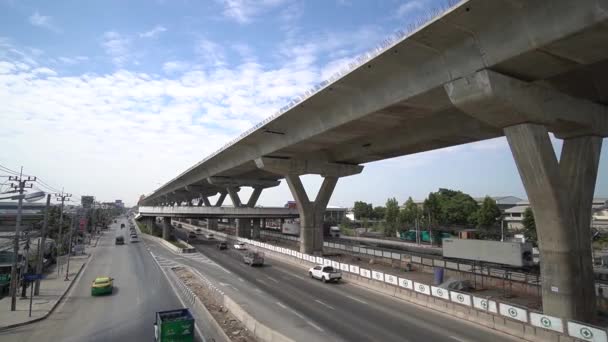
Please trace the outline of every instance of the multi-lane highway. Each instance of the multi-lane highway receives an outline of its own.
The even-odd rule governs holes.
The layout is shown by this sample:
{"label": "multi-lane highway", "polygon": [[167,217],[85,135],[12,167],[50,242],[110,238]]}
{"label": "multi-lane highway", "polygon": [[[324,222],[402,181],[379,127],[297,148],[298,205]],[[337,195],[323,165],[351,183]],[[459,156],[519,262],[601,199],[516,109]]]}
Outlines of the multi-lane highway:
{"label": "multi-lane highway", "polygon": [[[119,229],[120,223],[127,223],[124,219],[113,225],[104,233],[79,278],[72,288],[66,300],[45,320],[8,331],[0,333],[0,341],[25,341],[29,342],[52,341],[150,341],[154,339],[153,325],[155,312],[183,306],[145,247],[143,243],[129,243],[126,237],[126,245],[115,245],[115,234],[123,234],[128,237],[127,229]],[[114,291],[112,295],[100,297],[91,297],[90,285],[94,278],[103,275],[108,275],[114,278]]]}
{"label": "multi-lane highway", "polygon": [[[204,255],[230,273],[226,275],[225,286],[232,289],[256,288],[264,294],[277,312],[287,315],[296,313],[305,322],[309,322],[323,336],[323,340],[370,341],[512,341],[517,339],[443,314],[366,290],[351,284],[326,284],[310,279],[302,269],[274,260],[267,260],[265,267],[253,268],[243,263],[241,253],[236,250],[219,251],[216,247],[216,241],[205,240],[201,237],[195,243],[195,247]],[[185,237],[185,231],[176,230],[177,235]]]}

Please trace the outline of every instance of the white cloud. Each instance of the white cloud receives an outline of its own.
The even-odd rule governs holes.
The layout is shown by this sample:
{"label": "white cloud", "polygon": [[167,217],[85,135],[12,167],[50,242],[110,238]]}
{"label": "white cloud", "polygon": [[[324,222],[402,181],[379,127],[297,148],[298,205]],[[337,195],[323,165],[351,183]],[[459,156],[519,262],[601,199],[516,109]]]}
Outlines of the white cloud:
{"label": "white cloud", "polygon": [[[107,74],[85,74],[74,76],[66,76],[40,62],[38,66],[23,63],[20,55],[12,59],[0,58],[0,102],[4,105],[0,119],[0,144],[6,147],[3,158],[19,165],[24,164],[31,174],[37,174],[58,186],[64,186],[74,192],[94,194],[103,200],[122,198],[131,203],[142,193],[152,190],[159,181],[164,182],[216,150],[225,143],[275,111],[289,99],[320,80],[320,69],[312,63],[285,64],[272,69],[249,61],[232,67],[220,66],[207,70],[199,70],[184,61],[168,61],[162,66],[167,71],[180,72],[178,77],[171,78],[122,70]],[[104,45],[111,56],[118,58],[129,54],[122,36],[116,33],[107,33],[104,37]],[[127,179],[136,170],[142,170],[145,164],[145,171]],[[58,61],[70,63],[74,57],[66,57]],[[159,162],[159,157],[165,158],[167,162]],[[205,46],[217,46],[212,41]]]}
{"label": "white cloud", "polygon": [[241,24],[249,23],[257,16],[286,2],[285,0],[216,0],[224,6],[223,14],[227,17]]}
{"label": "white cloud", "polygon": [[37,11],[29,17],[28,20],[31,25],[44,28],[55,32],[59,32],[59,29],[55,26],[54,25],[52,21],[52,17],[42,15]]}
{"label": "white cloud", "polygon": [[66,64],[71,65],[72,65],[87,61],[89,60],[89,58],[85,56],[79,56],[69,57],[62,56],[58,57],[58,60]]}
{"label": "white cloud", "polygon": [[399,6],[396,12],[396,16],[400,18],[403,18],[416,12],[422,11],[423,10],[428,9],[428,7],[425,0],[411,0],[404,3]]}
{"label": "white cloud", "polygon": [[165,27],[158,25],[152,29],[148,31],[139,34],[140,39],[141,38],[153,38],[160,34],[161,33],[167,31],[167,30]]}
{"label": "white cloud", "polygon": [[129,47],[131,42],[129,38],[118,33],[114,31],[109,31],[104,33],[101,44],[107,54],[112,58],[112,62],[116,65],[120,67],[124,65],[128,61],[130,54]]}
{"label": "white cloud", "polygon": [[170,61],[163,63],[163,64],[162,68],[165,73],[170,74],[184,71],[190,67],[190,65],[188,62],[180,61]]}
{"label": "white cloud", "polygon": [[225,58],[224,51],[222,46],[210,40],[206,39],[200,39],[197,43],[195,47],[195,51],[199,56],[204,64],[215,67],[225,65]]}

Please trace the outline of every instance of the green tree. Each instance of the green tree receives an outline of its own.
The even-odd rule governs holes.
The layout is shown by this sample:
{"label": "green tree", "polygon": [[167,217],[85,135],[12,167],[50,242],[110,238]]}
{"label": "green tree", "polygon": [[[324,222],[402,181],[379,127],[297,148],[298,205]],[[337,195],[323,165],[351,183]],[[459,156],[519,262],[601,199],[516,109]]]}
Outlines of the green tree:
{"label": "green tree", "polygon": [[431,192],[428,196],[423,203],[423,213],[428,217],[433,217],[436,222],[440,220],[442,210],[438,193]]}
{"label": "green tree", "polygon": [[454,225],[476,225],[476,213],[478,209],[477,203],[471,196],[460,191],[456,191],[447,189],[440,188],[438,192],[430,193],[428,198],[424,201],[424,214],[431,217],[431,224]]}
{"label": "green tree", "polygon": [[381,220],[385,218],[386,208],[381,206],[377,206],[373,208],[373,213],[371,218],[378,220]]}
{"label": "green tree", "polygon": [[537,234],[534,215],[532,209],[529,207],[524,210],[522,223],[524,227],[524,236],[526,240],[530,242],[536,247],[538,242],[537,238]]}
{"label": "green tree", "polygon": [[385,218],[385,235],[395,237],[396,229],[397,231],[399,212],[399,204],[395,198],[389,198],[386,203]]}
{"label": "green tree", "polygon": [[361,201],[357,201],[354,203],[353,212],[354,210],[355,219],[360,220],[360,219],[369,218],[367,219],[372,218],[373,214],[373,212],[372,205],[368,203]]}
{"label": "green tree", "polygon": [[487,228],[495,226],[502,215],[500,210],[497,205],[495,200],[488,196],[486,196],[483,201],[476,214],[477,226],[481,228]]}
{"label": "green tree", "polygon": [[420,209],[416,203],[415,203],[411,197],[404,203],[404,207],[399,213],[399,223],[403,225],[414,225],[416,218],[420,216]]}

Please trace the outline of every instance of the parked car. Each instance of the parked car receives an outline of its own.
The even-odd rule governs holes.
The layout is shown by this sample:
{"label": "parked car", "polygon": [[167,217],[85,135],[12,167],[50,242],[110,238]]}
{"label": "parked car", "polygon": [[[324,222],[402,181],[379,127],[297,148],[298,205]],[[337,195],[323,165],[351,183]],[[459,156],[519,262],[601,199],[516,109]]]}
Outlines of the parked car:
{"label": "parked car", "polygon": [[222,241],[218,243],[217,247],[220,251],[221,250],[227,249],[227,243],[224,241]]}
{"label": "parked car", "polygon": [[240,250],[246,250],[247,248],[246,249],[246,244],[244,243],[238,243],[234,245],[234,248]]}
{"label": "parked car", "polygon": [[337,282],[342,279],[342,275],[341,271],[335,269],[331,266],[318,265],[309,269],[309,276],[313,278],[319,279],[324,282],[334,281]]}
{"label": "parked car", "polygon": [[263,266],[264,262],[264,258],[262,253],[256,252],[250,251],[252,252],[247,252],[243,257],[244,263],[251,265],[249,266],[254,266],[258,265],[259,266]]}
{"label": "parked car", "polygon": [[91,294],[92,296],[108,294],[112,294],[113,288],[113,278],[106,276],[102,276],[104,277],[97,277],[92,283],[91,290]]}

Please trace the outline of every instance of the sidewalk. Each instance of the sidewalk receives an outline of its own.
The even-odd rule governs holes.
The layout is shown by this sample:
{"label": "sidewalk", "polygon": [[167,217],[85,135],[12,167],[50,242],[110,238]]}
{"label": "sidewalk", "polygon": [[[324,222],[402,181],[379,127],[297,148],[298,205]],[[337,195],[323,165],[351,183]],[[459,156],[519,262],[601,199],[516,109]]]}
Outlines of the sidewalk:
{"label": "sidewalk", "polygon": [[62,273],[58,276],[56,266],[49,269],[49,272],[45,273],[45,277],[40,284],[40,296],[34,296],[32,307],[32,316],[29,318],[30,290],[29,286],[27,289],[27,299],[20,299],[21,289],[19,289],[16,311],[10,311],[11,303],[11,297],[9,296],[0,299],[0,330],[6,329],[35,322],[45,318],[50,314],[65,295],[80,272],[88,260],[89,255],[82,255],[70,257],[70,268],[69,277],[70,281],[65,281],[65,266]]}

